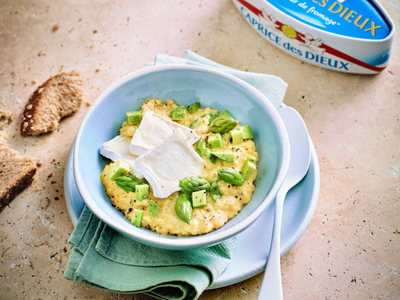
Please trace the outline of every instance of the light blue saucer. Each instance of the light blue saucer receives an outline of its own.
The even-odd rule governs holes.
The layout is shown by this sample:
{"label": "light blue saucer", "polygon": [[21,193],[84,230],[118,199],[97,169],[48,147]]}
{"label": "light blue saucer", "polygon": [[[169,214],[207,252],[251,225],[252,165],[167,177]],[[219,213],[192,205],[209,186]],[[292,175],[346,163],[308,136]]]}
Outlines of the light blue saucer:
{"label": "light blue saucer", "polygon": [[[238,243],[235,251],[233,260],[227,268],[209,289],[214,289],[231,285],[253,277],[264,270],[269,252],[271,236],[273,226],[274,210],[274,204],[271,204],[258,220],[245,230],[238,235]],[[306,176],[299,184],[289,191],[285,200],[284,207],[282,224],[281,251],[281,257],[285,255],[295,244],[300,238],[306,229],[312,217],[317,203],[320,183],[320,176],[317,155],[313,146],[312,149],[310,168]],[[75,227],[84,206],[84,202],[76,186],[73,169],[73,150],[74,146],[72,146],[66,164],[64,180],[65,199],[70,219]]]}

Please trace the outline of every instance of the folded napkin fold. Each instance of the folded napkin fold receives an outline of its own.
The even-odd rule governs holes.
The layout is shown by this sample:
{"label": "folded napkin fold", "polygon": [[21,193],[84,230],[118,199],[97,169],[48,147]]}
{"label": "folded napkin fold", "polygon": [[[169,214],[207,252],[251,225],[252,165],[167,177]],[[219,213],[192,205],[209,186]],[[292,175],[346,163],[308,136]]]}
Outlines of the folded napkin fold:
{"label": "folded napkin fold", "polygon": [[181,57],[175,57],[162,54],[157,54],[154,62],[144,64],[145,67],[157,65],[174,64],[179,64],[199,66],[221,71],[234,76],[248,83],[257,89],[278,109],[282,104],[288,84],[278,77],[273,75],[255,73],[237,70],[217,63],[201,56],[189,50],[186,50]]}
{"label": "folded napkin fold", "polygon": [[[211,286],[231,261],[236,243],[236,238],[232,238],[214,246],[183,251],[171,250],[164,250],[144,245],[123,236],[99,220],[89,209],[85,207],[68,242],[71,247],[70,256],[64,277],[70,280],[90,286],[106,290],[122,293],[144,293],[159,299],[197,299],[204,290]],[[201,66],[219,70],[235,76],[251,84],[263,93],[273,104],[277,109],[281,106],[287,86],[285,82],[276,76],[239,71],[216,63],[200,56],[190,51],[186,51],[182,57],[172,57],[160,54],[156,56],[155,62],[146,64],[146,66],[165,64],[181,64]]]}
{"label": "folded napkin fold", "polygon": [[68,242],[71,246],[71,254],[64,277],[73,281],[106,290],[124,293],[145,293],[159,299],[196,299],[219,276],[229,263],[237,240],[233,237],[227,241],[211,247],[182,251],[178,250],[164,250],[144,245],[127,238],[118,233],[102,222],[85,206],[77,224]]}

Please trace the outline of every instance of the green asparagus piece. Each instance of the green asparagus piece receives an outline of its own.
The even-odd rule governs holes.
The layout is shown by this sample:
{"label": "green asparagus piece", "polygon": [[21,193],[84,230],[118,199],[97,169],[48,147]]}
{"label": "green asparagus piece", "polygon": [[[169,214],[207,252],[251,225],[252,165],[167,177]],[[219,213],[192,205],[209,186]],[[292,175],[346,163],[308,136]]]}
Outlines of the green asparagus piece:
{"label": "green asparagus piece", "polygon": [[201,190],[192,193],[192,204],[193,208],[197,208],[205,206],[207,203],[206,190]]}
{"label": "green asparagus piece", "polygon": [[119,176],[128,174],[130,170],[130,168],[129,164],[125,161],[121,159],[119,159],[115,162],[110,164],[109,173],[109,178],[110,180],[114,180],[119,177]]}
{"label": "green asparagus piece", "polygon": [[215,163],[215,157],[212,153],[211,149],[208,147],[206,145],[205,141],[201,138],[197,141],[196,148],[196,152],[202,157],[206,157],[213,163]]}
{"label": "green asparagus piece", "polygon": [[145,180],[141,179],[138,178],[132,175],[127,175],[129,176],[121,176],[115,179],[115,183],[121,188],[127,191],[131,191],[131,192],[135,191],[136,184],[137,185],[139,185],[145,183]]}
{"label": "green asparagus piece", "polygon": [[229,117],[233,119],[233,117],[227,112],[229,111],[224,110],[218,115],[220,116]]}
{"label": "green asparagus piece", "polygon": [[141,185],[136,185],[135,190],[136,196],[138,201],[140,201],[147,200],[149,197],[149,185],[147,184],[139,184]]}
{"label": "green asparagus piece", "polygon": [[223,147],[223,140],[220,133],[213,133],[209,136],[208,140],[208,144],[209,144],[211,148],[219,148]]}
{"label": "green asparagus piece", "polygon": [[192,104],[188,107],[188,109],[189,113],[193,114],[197,112],[200,107],[200,102],[196,102]]}
{"label": "green asparagus piece", "polygon": [[246,162],[242,167],[241,171],[243,178],[247,179],[251,177],[257,168],[256,167],[255,163],[249,162],[251,161],[246,161]]}
{"label": "green asparagus piece", "polygon": [[140,123],[141,117],[141,112],[139,111],[128,111],[130,112],[126,112],[127,119],[127,123],[130,125],[136,124]]}
{"label": "green asparagus piece", "polygon": [[243,136],[243,132],[240,128],[235,128],[230,131],[230,134],[232,139],[232,143],[233,145],[237,145],[242,143],[244,139]]}
{"label": "green asparagus piece", "polygon": [[134,209],[131,220],[131,224],[137,227],[141,227],[142,220],[143,216],[143,210]]}
{"label": "green asparagus piece", "polygon": [[257,159],[256,157],[252,155],[248,155],[245,161],[245,163],[248,162],[256,163]]}
{"label": "green asparagus piece", "polygon": [[243,139],[253,139],[253,133],[250,125],[246,125],[242,127],[241,128],[241,129],[243,133]]}
{"label": "green asparagus piece", "polygon": [[150,200],[149,211],[150,213],[153,218],[161,211],[161,207],[152,199]]}
{"label": "green asparagus piece", "polygon": [[192,176],[186,177],[181,180],[180,179],[179,185],[182,189],[183,191],[188,192],[193,192],[201,190],[205,190],[209,191],[211,187],[209,182],[202,176],[198,175],[194,176]]}
{"label": "green asparagus piece", "polygon": [[184,107],[182,106],[178,106],[178,107],[171,111],[170,116],[172,120],[181,120],[185,119],[186,115],[186,111]]}
{"label": "green asparagus piece", "polygon": [[189,224],[190,224],[190,220],[192,219],[193,211],[192,205],[190,199],[190,194],[185,193],[181,193],[183,194],[179,195],[176,201],[175,206],[175,211],[178,217],[183,221]]}
{"label": "green asparagus piece", "polygon": [[196,152],[202,157],[206,155],[206,147],[207,149],[205,142],[201,137],[197,142],[196,147]]}
{"label": "green asparagus piece", "polygon": [[210,193],[213,200],[213,201],[217,201],[217,200],[221,199],[222,195],[223,195],[221,191],[220,192],[219,184],[218,180],[215,180],[211,185]]}
{"label": "green asparagus piece", "polygon": [[200,117],[198,118],[189,125],[189,128],[194,129],[198,128],[201,124],[201,120],[202,118]]}
{"label": "green asparagus piece", "polygon": [[206,157],[214,164],[215,164],[216,156],[214,155],[213,154],[212,150],[208,147],[206,147],[205,154]]}
{"label": "green asparagus piece", "polygon": [[231,184],[241,186],[244,184],[244,180],[240,173],[234,169],[232,168],[223,168],[219,170],[218,173],[219,178],[220,178],[226,182]]}
{"label": "green asparagus piece", "polygon": [[230,152],[219,152],[213,151],[212,154],[218,158],[227,162],[234,162],[236,157],[235,158],[235,154]]}
{"label": "green asparagus piece", "polygon": [[237,121],[229,117],[225,116],[220,116],[216,118],[209,124],[208,131],[211,132],[217,132],[222,134],[228,132],[234,128],[235,128],[238,123]]}
{"label": "green asparagus piece", "polygon": [[209,123],[210,125],[212,121],[220,115],[217,113],[213,114],[215,113],[209,113],[206,115],[210,116]]}

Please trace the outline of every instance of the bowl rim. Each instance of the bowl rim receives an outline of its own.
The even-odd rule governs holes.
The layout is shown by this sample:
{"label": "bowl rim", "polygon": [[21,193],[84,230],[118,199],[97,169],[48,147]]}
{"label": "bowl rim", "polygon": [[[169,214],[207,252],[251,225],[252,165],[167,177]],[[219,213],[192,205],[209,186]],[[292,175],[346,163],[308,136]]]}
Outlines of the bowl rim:
{"label": "bowl rim", "polygon": [[[139,242],[159,248],[180,250],[208,246],[219,243],[241,232],[254,222],[265,211],[275,198],[286,176],[289,164],[290,152],[289,141],[285,126],[277,110],[267,98],[258,90],[248,83],[234,76],[221,71],[199,66],[173,64],[147,67],[134,71],[123,76],[111,83],[95,100],[84,117],[80,125],[75,139],[75,143],[73,159],[73,166],[75,178],[78,190],[89,209],[101,220],[105,223],[121,233]],[[83,183],[84,181],[79,171],[79,154],[81,136],[91,114],[104,99],[117,88],[134,79],[149,74],[170,70],[191,70],[214,74],[215,75],[224,77],[243,87],[251,93],[266,108],[274,122],[282,144],[282,163],[276,179],[270,191],[258,207],[239,223],[225,230],[213,235],[206,234],[172,239],[165,239],[163,235],[153,236],[149,235],[141,230],[136,230],[132,231],[125,228],[116,220],[108,218],[107,214],[102,210],[97,208],[94,200],[91,196],[89,191]]]}

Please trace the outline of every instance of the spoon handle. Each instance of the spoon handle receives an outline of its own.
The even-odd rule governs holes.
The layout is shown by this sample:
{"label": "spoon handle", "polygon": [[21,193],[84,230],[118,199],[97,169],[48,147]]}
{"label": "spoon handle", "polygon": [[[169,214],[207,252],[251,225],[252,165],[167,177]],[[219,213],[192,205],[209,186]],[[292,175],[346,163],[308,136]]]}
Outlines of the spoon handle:
{"label": "spoon handle", "polygon": [[281,230],[281,226],[283,207],[284,201],[287,191],[282,187],[278,193],[275,200],[275,214],[273,231],[272,238],[268,260],[265,272],[263,281],[259,293],[258,300],[264,300],[268,299],[275,300],[282,300],[283,296],[281,280],[280,250]]}

